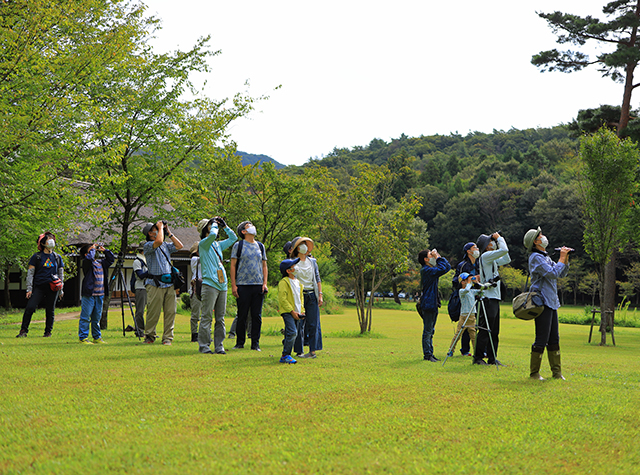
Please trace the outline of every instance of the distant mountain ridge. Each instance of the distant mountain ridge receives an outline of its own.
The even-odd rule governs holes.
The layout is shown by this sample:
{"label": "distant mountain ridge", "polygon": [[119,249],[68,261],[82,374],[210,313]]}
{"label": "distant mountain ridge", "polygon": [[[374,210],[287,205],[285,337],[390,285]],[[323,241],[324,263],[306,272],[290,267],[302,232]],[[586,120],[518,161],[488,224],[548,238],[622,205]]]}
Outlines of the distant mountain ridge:
{"label": "distant mountain ridge", "polygon": [[236,154],[237,156],[241,157],[243,166],[252,165],[258,162],[269,162],[273,163],[276,169],[286,168],[286,166],[280,163],[274,159],[268,156],[260,154],[253,154],[241,151],[237,151]]}

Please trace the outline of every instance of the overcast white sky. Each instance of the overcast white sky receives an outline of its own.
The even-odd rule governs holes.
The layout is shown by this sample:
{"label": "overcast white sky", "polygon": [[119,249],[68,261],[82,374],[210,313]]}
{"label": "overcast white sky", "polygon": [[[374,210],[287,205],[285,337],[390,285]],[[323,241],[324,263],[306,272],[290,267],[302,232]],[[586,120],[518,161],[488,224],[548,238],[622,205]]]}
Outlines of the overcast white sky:
{"label": "overcast white sky", "polygon": [[496,129],[548,127],[573,120],[579,109],[622,103],[622,86],[602,76],[594,69],[570,74],[541,72],[530,63],[532,54],[558,46],[549,27],[535,12],[559,11],[602,17],[602,7],[608,0],[460,0],[453,2],[430,0],[327,0],[319,2],[264,0],[146,0],[149,14],[162,18],[163,29],[157,34],[156,51],[190,48],[200,36],[211,35],[210,47],[222,53],[211,60],[212,72],[206,78],[205,93],[216,100],[246,91],[252,96],[269,95],[271,99],[260,103],[248,119],[240,119],[230,129],[240,151],[270,156],[283,164],[302,164],[312,157],[322,157],[337,147],[366,146],[374,137],[388,141],[403,134],[410,136],[491,131]]}

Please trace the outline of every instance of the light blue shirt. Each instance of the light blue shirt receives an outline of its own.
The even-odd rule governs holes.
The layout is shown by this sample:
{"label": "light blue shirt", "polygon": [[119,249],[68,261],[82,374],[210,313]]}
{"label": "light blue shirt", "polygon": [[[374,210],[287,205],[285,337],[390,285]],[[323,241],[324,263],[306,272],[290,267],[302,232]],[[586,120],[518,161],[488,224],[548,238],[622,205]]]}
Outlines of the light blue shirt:
{"label": "light blue shirt", "polygon": [[459,293],[461,304],[461,310],[460,315],[466,317],[469,313],[476,314],[476,302],[475,297],[477,293],[481,291],[480,289],[473,289],[471,282],[464,287],[460,289]]}
{"label": "light blue shirt", "polygon": [[529,257],[528,261],[531,280],[531,284],[530,291],[538,291],[542,296],[542,302],[538,301],[535,297],[533,301],[537,306],[542,304],[556,311],[560,306],[557,290],[557,279],[565,276],[568,272],[568,266],[562,263],[555,263],[546,253],[534,250]]}
{"label": "light blue shirt", "polygon": [[[221,259],[223,251],[231,246],[237,239],[236,234],[227,226],[224,230],[228,238],[220,242],[216,241],[217,235],[212,232],[206,237],[199,242],[199,252],[203,283],[222,291],[226,291],[228,287],[228,281],[225,269]],[[218,270],[221,270],[224,277],[221,283],[218,277]]]}
{"label": "light blue shirt", "polygon": [[[497,249],[492,251],[486,251],[479,257],[479,273],[482,283],[486,283],[491,279],[499,276],[498,266],[508,265],[511,261],[508,248],[505,240],[501,235],[497,241]],[[484,291],[484,297],[490,299],[496,299],[501,300],[500,284],[490,288]]]}
{"label": "light blue shirt", "polygon": [[[155,248],[153,247],[154,241],[146,241],[143,247],[149,274],[156,276],[159,276],[165,274],[170,274],[172,266],[169,261],[171,254],[176,251],[176,246],[172,243],[163,242],[159,247]],[[147,278],[144,284],[148,285],[157,286],[152,278]],[[172,286],[174,284],[160,282],[158,287],[165,288]]]}

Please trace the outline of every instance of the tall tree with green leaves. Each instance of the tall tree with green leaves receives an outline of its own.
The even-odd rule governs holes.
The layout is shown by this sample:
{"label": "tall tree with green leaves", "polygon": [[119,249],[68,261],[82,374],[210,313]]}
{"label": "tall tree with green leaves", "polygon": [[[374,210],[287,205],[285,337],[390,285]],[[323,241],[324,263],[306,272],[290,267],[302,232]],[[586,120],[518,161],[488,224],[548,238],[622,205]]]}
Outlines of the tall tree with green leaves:
{"label": "tall tree with green leaves", "polygon": [[605,21],[591,16],[583,17],[558,11],[551,13],[537,13],[541,18],[545,19],[558,39],[559,44],[573,44],[579,47],[594,43],[600,48],[593,59],[586,52],[568,50],[560,51],[556,49],[540,52],[532,57],[532,63],[544,71],[574,72],[595,64],[602,75],[624,85],[623,99],[617,124],[618,136],[629,123],[632,93],[640,83],[634,83],[634,73],[640,59],[640,40],[637,35],[640,24],[640,0],[616,0],[606,4],[602,10],[606,17]]}
{"label": "tall tree with green leaves", "polygon": [[[556,35],[558,44],[573,44],[581,47],[589,43],[599,46],[599,51],[593,59],[586,52],[569,50],[563,51],[554,50],[543,51],[532,57],[532,63],[545,71],[571,72],[580,70],[591,65],[597,65],[604,78],[608,77],[617,82],[623,84],[623,97],[618,122],[614,123],[619,137],[623,137],[630,121],[631,103],[632,93],[640,84],[634,81],[634,73],[640,59],[640,40],[637,35],[640,24],[640,0],[616,0],[606,4],[602,10],[606,17],[605,21],[591,16],[582,17],[557,11],[552,13],[539,13],[540,17],[546,20]],[[602,311],[615,312],[615,280],[616,254],[614,245],[606,271],[602,269],[605,281],[600,296],[604,300]]]}
{"label": "tall tree with green leaves", "polygon": [[318,198],[319,203],[317,221],[323,240],[331,243],[333,255],[351,277],[355,290],[357,312],[361,333],[370,332],[372,325],[372,310],[373,298],[367,299],[367,289],[373,295],[382,283],[393,273],[402,271],[408,267],[407,259],[411,225],[419,207],[419,202],[414,196],[403,197],[393,209],[387,209],[384,203],[391,191],[393,176],[386,167],[375,168],[365,165],[358,165],[348,184],[341,186],[333,180],[327,180]]}
{"label": "tall tree with green leaves", "polygon": [[[601,284],[600,294],[603,299],[601,312],[610,312],[613,317],[615,308],[615,292],[611,295],[605,292],[605,283],[612,279],[615,286],[615,267],[610,264],[615,251],[622,248],[630,239],[633,231],[630,226],[634,217],[635,207],[632,196],[637,189],[635,180],[640,158],[640,152],[635,143],[628,139],[621,139],[606,127],[602,128],[592,136],[583,137],[581,141],[580,157],[584,164],[580,185],[584,206],[583,210],[584,228],[584,246],[586,251],[596,264]],[[606,318],[601,318],[601,346],[606,344]]]}
{"label": "tall tree with green leaves", "polygon": [[102,82],[105,72],[121,61],[129,47],[139,37],[132,25],[140,21],[143,6],[115,0],[62,0],[55,2],[40,0],[12,0],[0,3],[0,150],[0,263],[4,275],[14,263],[24,267],[25,261],[34,250],[36,236],[46,230],[57,232],[60,244],[77,216],[78,190],[69,179],[70,170],[84,157],[77,145],[82,142],[82,128],[78,126],[84,119],[84,114],[91,106],[87,91],[91,85]]}

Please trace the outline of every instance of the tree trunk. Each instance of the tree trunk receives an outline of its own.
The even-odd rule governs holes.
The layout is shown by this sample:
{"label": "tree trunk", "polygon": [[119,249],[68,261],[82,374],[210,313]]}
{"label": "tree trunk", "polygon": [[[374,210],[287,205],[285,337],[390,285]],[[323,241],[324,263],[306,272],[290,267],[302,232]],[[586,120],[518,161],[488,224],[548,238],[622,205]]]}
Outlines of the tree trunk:
{"label": "tree trunk", "polygon": [[[109,289],[105,293],[101,318],[100,323],[100,329],[108,329],[108,313],[111,297],[116,285],[120,271],[123,267],[126,253],[128,246],[128,230],[131,218],[131,211],[129,208],[125,207],[123,215],[123,223],[121,233],[120,252],[118,253],[115,266],[111,274],[112,278],[108,281],[109,285],[104,287]],[[126,282],[123,282],[124,287],[120,291],[126,291]]]}
{"label": "tree trunk", "polygon": [[401,304],[401,302],[398,296],[398,294],[397,283],[394,281],[392,282],[393,298],[396,304]]}
{"label": "tree trunk", "polygon": [[4,271],[4,296],[5,308],[8,310],[12,309],[9,286],[9,280],[10,270],[12,266],[12,263],[8,263]]}
{"label": "tree trunk", "polygon": [[601,335],[601,346],[606,345],[606,330],[608,320],[614,321],[613,320],[615,309],[615,293],[616,283],[615,279],[616,265],[616,257],[617,253],[615,249],[610,260],[605,266],[603,288],[601,295],[601,323],[600,327]]}

